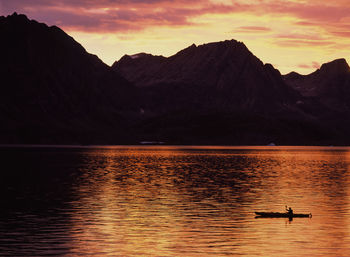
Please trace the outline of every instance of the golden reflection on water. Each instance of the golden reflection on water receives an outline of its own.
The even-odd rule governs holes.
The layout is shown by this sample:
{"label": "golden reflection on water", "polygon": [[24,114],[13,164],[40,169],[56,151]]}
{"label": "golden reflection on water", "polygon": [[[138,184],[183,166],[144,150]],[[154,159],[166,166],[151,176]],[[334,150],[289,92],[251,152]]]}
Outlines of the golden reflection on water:
{"label": "golden reflection on water", "polygon": [[[300,148],[251,148],[247,149],[223,148],[218,149],[169,147],[165,148],[130,148],[92,149],[85,152],[80,170],[82,175],[75,181],[72,191],[74,198],[70,203],[70,227],[69,231],[71,255],[95,253],[98,257],[102,255],[121,256],[219,256],[234,255],[259,256],[349,256],[350,250],[350,217],[349,178],[350,152],[346,149],[322,148],[318,149]],[[254,219],[254,211],[283,211],[285,205],[292,206],[295,213],[313,213],[313,219]]]}

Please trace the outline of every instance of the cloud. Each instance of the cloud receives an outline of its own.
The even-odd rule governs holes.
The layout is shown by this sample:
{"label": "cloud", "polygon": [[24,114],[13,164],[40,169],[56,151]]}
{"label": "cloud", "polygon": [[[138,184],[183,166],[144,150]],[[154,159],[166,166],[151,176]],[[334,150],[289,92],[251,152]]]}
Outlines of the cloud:
{"label": "cloud", "polygon": [[317,26],[317,23],[310,22],[306,21],[299,21],[294,23],[295,25],[306,26]]}
{"label": "cloud", "polygon": [[[216,17],[227,16],[227,26],[231,17],[247,17],[231,32],[246,36],[257,34],[262,35],[270,38],[273,44],[282,47],[334,46],[338,39],[350,39],[350,6],[347,0],[328,1],[314,0],[303,1],[299,0],[253,0],[249,1],[239,0],[234,1],[228,0],[193,0],[189,3],[185,0],[57,0],[53,1],[43,0],[0,0],[0,14],[8,15],[13,12],[24,13],[30,18],[52,25],[56,25],[69,32],[74,31],[93,33],[111,33],[126,34],[135,33],[157,27],[192,27],[209,25],[216,26]],[[285,25],[288,30],[284,29],[273,21],[288,19]],[[207,19],[208,15],[213,15],[213,19]],[[259,19],[264,20],[264,23],[259,23]],[[260,24],[269,24],[264,27]]]}
{"label": "cloud", "polygon": [[321,65],[320,64],[320,63],[314,61],[314,62],[307,64],[298,64],[297,67],[304,69],[309,69],[307,70],[314,69],[319,69]]}
{"label": "cloud", "polygon": [[322,36],[318,34],[310,33],[309,34],[303,33],[286,33],[284,34],[278,34],[274,36],[275,38],[282,39],[296,39],[307,40],[318,41],[326,39]]}
{"label": "cloud", "polygon": [[[30,17],[47,23],[51,25],[55,24],[60,25],[63,29],[84,31],[107,32],[124,32],[137,31],[157,26],[183,26],[196,25],[195,18],[205,15],[220,14],[244,14],[258,16],[265,16],[290,17],[296,19],[293,25],[303,27],[319,27],[336,36],[345,37],[350,37],[345,29],[340,31],[339,26],[350,25],[350,6],[347,0],[330,1],[326,2],[319,0],[302,1],[298,0],[257,0],[248,1],[238,0],[234,1],[226,0],[193,0],[189,2],[185,0],[57,0],[53,1],[43,0],[0,0],[1,14],[9,14],[13,12],[24,13]],[[235,32],[242,33],[264,33],[272,31],[272,29],[258,25],[252,26],[239,26]]]}
{"label": "cloud", "polygon": [[[224,40],[232,37],[246,43],[258,56],[271,63],[275,63],[286,72],[297,67],[294,62],[301,62],[299,68],[304,71],[316,68],[312,60],[326,61],[330,58],[337,58],[349,55],[350,33],[350,7],[349,0],[336,0],[332,1],[314,0],[165,0],[0,0],[0,15],[8,15],[14,12],[26,14],[30,18],[51,25],[57,25],[74,37],[90,51],[100,55],[104,60],[108,59],[112,63],[126,52],[143,51],[166,55],[170,55],[188,44]],[[103,50],[106,46],[109,50]]]}
{"label": "cloud", "polygon": [[291,47],[295,48],[296,47],[308,47],[327,46],[331,46],[335,44],[335,42],[331,41],[317,41],[311,40],[293,39],[286,39],[278,40],[278,39],[274,41],[274,44],[279,46],[286,47]]}
{"label": "cloud", "polygon": [[222,4],[213,4],[205,0],[192,0],[190,7],[187,1],[181,0],[174,1],[166,0],[144,0],[118,0],[120,1],[106,0],[97,1],[89,0],[58,0],[54,1],[34,0],[12,0],[10,1],[0,0],[2,7],[1,14],[9,14],[15,11],[19,13],[27,14],[28,16],[47,23],[51,25],[58,25],[65,29],[71,30],[104,32],[136,31],[156,26],[183,26],[193,24],[188,20],[193,17],[208,13],[224,13],[230,11]]}
{"label": "cloud", "polygon": [[271,32],[271,29],[267,27],[259,26],[242,26],[232,31],[235,33],[266,33]]}
{"label": "cloud", "polygon": [[331,33],[334,35],[341,37],[350,38],[350,31],[332,31]]}

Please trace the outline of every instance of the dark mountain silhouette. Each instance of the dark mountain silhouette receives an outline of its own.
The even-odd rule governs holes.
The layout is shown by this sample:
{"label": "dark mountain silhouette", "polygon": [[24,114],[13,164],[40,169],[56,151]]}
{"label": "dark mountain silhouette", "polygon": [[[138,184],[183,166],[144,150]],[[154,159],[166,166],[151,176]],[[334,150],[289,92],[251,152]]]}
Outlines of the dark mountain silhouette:
{"label": "dark mountain silhouette", "polygon": [[[299,97],[298,93],[285,84],[278,70],[274,69],[272,65],[263,63],[251,53],[243,43],[233,40],[206,44],[199,46],[193,45],[168,58],[143,53],[131,56],[126,55],[113,64],[113,68],[140,88],[145,88],[144,92],[150,94],[154,100],[159,99],[159,105],[163,107],[165,99],[169,107],[177,109],[182,107],[180,102],[204,108],[232,110],[232,109],[269,111],[281,109],[285,109],[289,105],[294,105]],[[152,101],[154,105],[157,101]]]}
{"label": "dark mountain silhouette", "polygon": [[330,128],[336,136],[335,144],[342,144],[349,145],[350,141],[348,132],[350,128],[350,69],[345,59],[340,59],[324,64],[318,70],[308,75],[301,75],[294,72],[288,74],[284,76],[284,79],[288,85],[299,91],[304,97],[304,103],[307,103],[308,108],[307,112],[316,116],[321,126]]}
{"label": "dark mountain silhouette", "polygon": [[266,144],[273,142],[284,144],[305,144],[326,143],[333,140],[336,133],[329,126],[321,126],[316,114],[325,108],[316,101],[312,102],[304,97],[296,90],[286,84],[278,70],[274,69],[272,65],[263,63],[249,51],[243,43],[233,40],[197,46],[193,45],[168,58],[142,53],[131,56],[125,55],[111,67],[117,71],[140,88],[146,101],[143,102],[145,120],[139,125],[146,138],[156,135],[158,140],[169,141],[181,141],[193,143],[204,143],[209,142],[221,144]]}
{"label": "dark mountain silhouette", "polygon": [[59,28],[54,26],[50,27],[44,24],[29,19],[24,15],[15,14],[5,17],[0,17],[0,30],[1,34],[0,47],[0,77],[1,81],[0,110],[1,132],[0,138],[2,143],[72,143],[105,141],[107,137],[106,131],[115,132],[108,135],[108,139],[112,142],[125,137],[123,129],[128,119],[124,113],[135,108],[136,96],[135,89],[130,83],[95,56],[87,53],[83,47]]}
{"label": "dark mountain silhouette", "polygon": [[0,105],[0,143],[89,144],[128,144],[143,141],[161,141],[171,144],[267,144],[273,142],[277,144],[350,144],[350,138],[347,132],[350,128],[348,105],[349,78],[347,65],[342,60],[323,65],[320,70],[308,76],[292,73],[283,77],[272,65],[263,63],[249,51],[245,45],[234,40],[189,47],[168,58],[144,53],[123,57],[110,68],[95,56],[87,53],[83,47],[60,29],[30,20],[26,16],[14,14],[6,17],[0,17],[0,77],[1,84]]}
{"label": "dark mountain silhouette", "polygon": [[288,74],[284,76],[286,83],[301,93],[303,96],[316,98],[317,99],[328,107],[335,110],[343,112],[346,111],[350,111],[350,69],[345,59],[340,59],[324,64],[318,70],[308,75],[301,75],[294,72]]}

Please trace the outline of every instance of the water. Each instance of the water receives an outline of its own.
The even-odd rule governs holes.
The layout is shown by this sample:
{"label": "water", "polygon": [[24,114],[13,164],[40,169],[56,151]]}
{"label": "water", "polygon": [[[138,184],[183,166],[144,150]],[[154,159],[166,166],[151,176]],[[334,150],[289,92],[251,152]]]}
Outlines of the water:
{"label": "water", "polygon": [[[350,148],[282,147],[112,147],[61,148],[0,148],[1,159],[0,192],[0,256],[225,256],[350,256]],[[295,213],[313,213],[313,218],[295,218],[291,221],[283,218],[267,219],[256,219],[253,211],[284,211],[285,205],[292,206]]]}

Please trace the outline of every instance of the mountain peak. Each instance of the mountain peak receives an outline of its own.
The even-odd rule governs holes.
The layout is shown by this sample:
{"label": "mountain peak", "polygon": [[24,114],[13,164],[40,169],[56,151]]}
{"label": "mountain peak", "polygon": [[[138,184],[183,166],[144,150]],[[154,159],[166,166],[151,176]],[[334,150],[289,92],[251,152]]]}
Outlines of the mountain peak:
{"label": "mountain peak", "polygon": [[324,64],[322,64],[320,71],[325,73],[338,74],[349,73],[350,71],[349,65],[348,64],[344,58],[340,58]]}
{"label": "mountain peak", "polygon": [[[242,42],[238,41],[234,39],[230,39],[232,40],[227,40],[215,42],[208,43],[197,46],[198,48],[207,47],[223,47],[227,48],[236,47],[242,47],[246,48],[245,44]],[[191,47],[195,46],[194,43]]]}
{"label": "mountain peak", "polygon": [[[161,59],[151,58],[141,58],[121,60],[112,66],[122,75],[141,88],[149,87],[153,99],[167,99],[168,104],[167,108],[181,108],[185,105],[199,106],[204,108],[223,109],[241,109],[250,110],[256,108],[260,110],[271,110],[282,106],[286,103],[293,103],[298,94],[286,86],[278,70],[270,64],[264,64],[255,56],[248,49],[243,43],[235,40],[228,40],[198,45],[193,44],[170,57]],[[162,106],[160,102],[155,102],[151,104]],[[165,94],[169,90],[173,93]]]}
{"label": "mountain peak", "polygon": [[134,65],[140,61],[145,62],[146,62],[150,60],[158,60],[162,61],[162,60],[166,59],[166,57],[159,55],[154,55],[147,53],[141,52],[139,53],[130,55],[126,54],[119,59],[119,60],[114,62],[112,66],[114,68],[115,68],[121,63],[126,63]]}
{"label": "mountain peak", "polygon": [[[121,125],[114,121],[120,117],[123,110],[133,108],[133,100],[135,96],[132,85],[95,56],[87,53],[83,47],[71,37],[56,26],[50,27],[43,23],[28,19],[25,15],[14,13],[10,15],[0,17],[0,29],[1,33],[0,48],[1,59],[0,64],[1,90],[0,101],[1,105],[0,116],[1,122],[8,127],[0,128],[0,140],[28,143],[57,142],[63,142],[67,139],[71,142],[79,143],[81,134],[83,139],[89,141],[94,133],[99,137],[109,128],[114,126],[117,130]],[[91,131],[92,135],[85,135],[85,131]],[[7,129],[12,132],[7,135]],[[21,131],[26,131],[26,136]]]}
{"label": "mountain peak", "polygon": [[30,21],[27,16],[23,14],[19,14],[16,12],[14,12],[14,13],[5,17],[3,16],[0,17],[5,18],[9,20],[14,20],[24,22],[28,22]]}
{"label": "mountain peak", "polygon": [[293,71],[289,73],[284,75],[283,76],[286,81],[286,79],[289,80],[295,80],[299,79],[303,77],[304,76],[294,71]]}
{"label": "mountain peak", "polygon": [[232,40],[228,40],[216,42],[212,42],[200,45],[193,44],[175,54],[175,56],[178,55],[184,55],[197,53],[212,52],[218,51],[224,53],[233,49],[241,50],[244,52],[249,52],[248,48],[243,43],[233,39]]}
{"label": "mountain peak", "polygon": [[130,58],[135,59],[148,56],[152,56],[152,54],[148,54],[143,52],[135,54],[132,55],[129,55]]}
{"label": "mountain peak", "polygon": [[287,76],[300,76],[302,75],[294,71],[291,72],[284,75]]}
{"label": "mountain peak", "polygon": [[349,82],[350,70],[349,66],[344,58],[340,58],[324,64],[316,71],[308,75],[298,75],[288,74],[284,76],[285,82],[301,93],[304,97],[313,97],[329,108],[339,111],[343,111],[348,108],[349,98]]}

